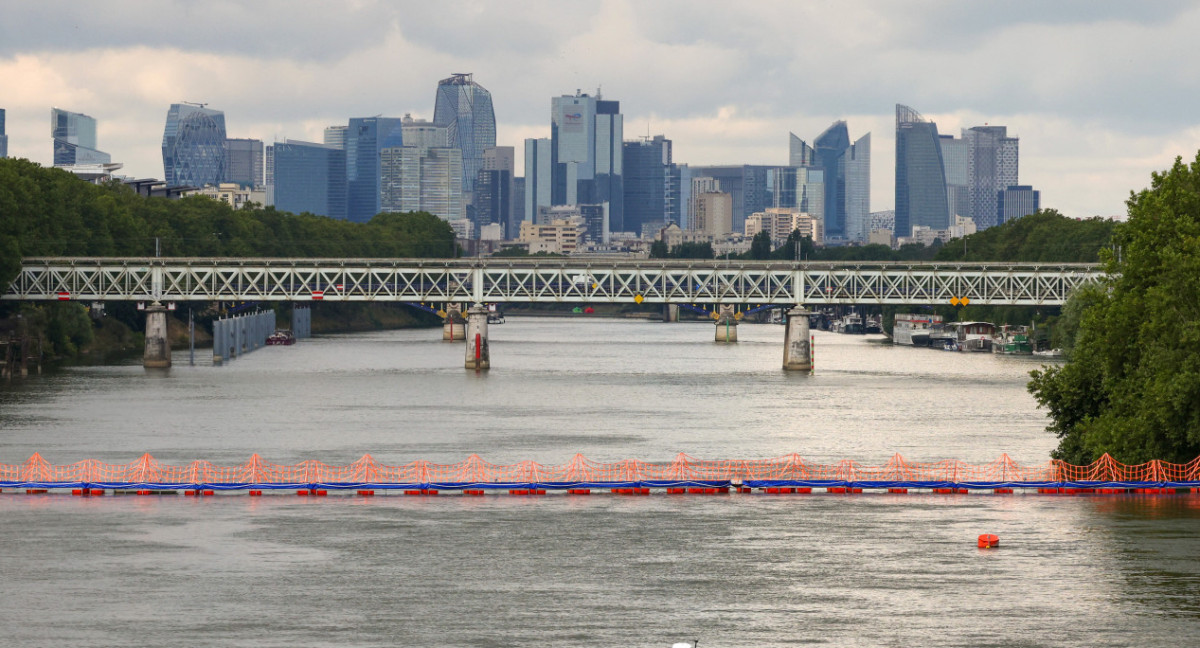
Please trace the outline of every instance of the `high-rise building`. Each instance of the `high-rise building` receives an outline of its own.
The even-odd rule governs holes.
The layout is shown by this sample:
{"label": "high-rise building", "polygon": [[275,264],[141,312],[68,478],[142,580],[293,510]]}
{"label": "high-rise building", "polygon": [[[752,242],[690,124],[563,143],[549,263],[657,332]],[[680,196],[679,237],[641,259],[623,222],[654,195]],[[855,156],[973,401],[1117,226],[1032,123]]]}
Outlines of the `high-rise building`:
{"label": "high-rise building", "polygon": [[814,140],[814,146],[810,146],[793,134],[789,133],[789,160],[792,167],[814,167],[823,170],[824,212],[806,211],[822,218],[825,229],[825,235],[832,239],[852,241],[866,240],[866,224],[869,217],[870,175],[870,133],[851,143],[846,122],[839,119]]}
{"label": "high-rise building", "polygon": [[963,139],[958,139],[950,135],[939,135],[939,144],[942,155],[947,190],[948,212],[951,218],[957,215],[966,217],[969,213],[968,200],[970,180],[967,161],[968,157],[967,141]]}
{"label": "high-rise building", "polygon": [[734,231],[732,222],[733,202],[730,194],[722,192],[706,192],[694,196],[694,230],[701,231],[715,238],[727,237]]}
{"label": "high-rise building", "polygon": [[475,221],[475,231],[482,234],[484,226],[492,224],[499,225],[501,234],[512,238],[516,236],[516,230],[509,234],[510,224],[513,218],[513,211],[516,206],[513,195],[513,177],[515,169],[515,155],[514,146],[490,147],[483,152],[482,161],[483,165],[477,176],[472,199],[473,210],[470,217]]}
{"label": "high-rise building", "polygon": [[574,95],[566,95],[552,98],[551,110],[552,122],[551,141],[552,167],[551,205],[607,204],[610,231],[627,232],[624,216],[623,159],[623,119],[618,101],[603,100],[600,96],[593,97],[578,92]]}
{"label": "high-rise building", "polygon": [[344,220],[346,216],[346,152],[333,146],[293,140],[272,144],[272,173],[274,184],[274,204],[277,209],[295,213],[305,212]]}
{"label": "high-rise building", "polygon": [[255,188],[264,186],[264,150],[263,141],[256,139],[225,139],[225,177],[224,182],[237,184],[243,187],[250,187]]}
{"label": "high-rise building", "polygon": [[381,211],[381,165],[383,148],[403,147],[402,120],[398,118],[370,117],[349,119],[345,142],[347,192],[347,219],[356,222],[367,222]]}
{"label": "high-rise building", "polygon": [[1027,185],[1020,185],[1016,186],[1010,186],[998,192],[997,205],[996,224],[1000,224],[1035,213],[1040,209],[1040,192]]}
{"label": "high-rise building", "polygon": [[7,138],[5,122],[6,114],[4,109],[0,108],[0,158],[4,158],[7,157]]}
{"label": "high-rise building", "polygon": [[439,81],[436,98],[433,122],[446,128],[448,132],[448,146],[461,150],[463,168],[460,175],[463,179],[463,191],[469,194],[473,189],[478,172],[483,168],[483,155],[485,150],[496,146],[496,128],[491,93],[473,81],[473,74],[454,73],[451,77]]}
{"label": "high-rise building", "polygon": [[972,219],[980,230],[1002,223],[997,217],[1003,210],[998,197],[1004,189],[1018,184],[1018,165],[1019,139],[1007,136],[1007,128],[1003,126],[980,126],[962,130],[961,139],[941,134],[939,141],[945,172],[950,216],[959,215]]}
{"label": "high-rise building", "polygon": [[224,143],[226,139],[225,117],[222,111],[208,109],[201,104],[177,103],[171,105],[167,116],[162,145],[165,181],[168,187],[183,186],[201,187],[209,184],[218,185],[225,176],[225,164]]}
{"label": "high-rise building", "polygon": [[973,219],[980,231],[1003,222],[998,215],[1003,213],[997,202],[998,193],[1018,184],[1019,138],[1008,137],[1006,126],[977,126],[963,131],[962,136],[968,143],[968,172],[970,180],[968,198],[968,216]]}
{"label": "high-rise building", "polygon": [[85,114],[72,112],[52,107],[51,116],[54,167],[69,167],[79,165],[103,165],[111,162],[111,156],[107,153],[97,150],[97,123],[95,119]]}
{"label": "high-rise building", "polygon": [[504,234],[505,238],[510,240],[516,237],[519,232],[520,222],[524,220],[524,211],[526,191],[526,177],[514,177],[512,181],[512,206],[508,223],[504,229]]}
{"label": "high-rise building", "polygon": [[945,172],[936,123],[926,121],[916,110],[897,103],[896,110],[895,219],[897,236],[911,236],[913,226],[922,226],[937,230],[947,229],[950,223]]}
{"label": "high-rise building", "polygon": [[651,231],[656,232],[670,222],[679,222],[679,175],[672,161],[672,141],[659,134],[655,137],[623,142],[623,157],[625,230],[636,232]]}
{"label": "high-rise building", "polygon": [[535,221],[539,208],[552,206],[553,166],[553,140],[545,138],[531,139],[525,139],[525,155],[524,159],[525,171],[523,220]]}
{"label": "high-rise building", "polygon": [[425,211],[450,221],[465,218],[466,210],[463,193],[461,150],[448,145],[448,128],[428,121],[416,119],[407,114],[402,121],[402,133],[404,145],[384,148],[381,152],[381,210],[396,212]]}
{"label": "high-rise building", "polygon": [[344,125],[337,125],[333,126],[329,126],[324,129],[323,140],[324,144],[328,146],[333,146],[340,149],[345,149],[346,137],[348,126]]}

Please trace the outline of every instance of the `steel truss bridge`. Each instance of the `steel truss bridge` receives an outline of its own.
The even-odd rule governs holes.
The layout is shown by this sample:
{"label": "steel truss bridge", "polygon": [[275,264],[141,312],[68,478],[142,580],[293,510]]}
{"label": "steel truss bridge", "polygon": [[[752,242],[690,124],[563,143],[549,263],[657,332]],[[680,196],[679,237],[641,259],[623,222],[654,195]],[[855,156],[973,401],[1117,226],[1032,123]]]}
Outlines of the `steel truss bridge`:
{"label": "steel truss bridge", "polygon": [[834,263],[701,260],[515,259],[297,259],[275,258],[25,258],[20,273],[0,298],[5,300],[158,301],[360,301],[504,303],[515,302],[770,304],[784,305],[889,304],[1061,305],[1079,285],[1101,280],[1104,275],[1098,264],[1046,263],[906,263],[846,262]]}

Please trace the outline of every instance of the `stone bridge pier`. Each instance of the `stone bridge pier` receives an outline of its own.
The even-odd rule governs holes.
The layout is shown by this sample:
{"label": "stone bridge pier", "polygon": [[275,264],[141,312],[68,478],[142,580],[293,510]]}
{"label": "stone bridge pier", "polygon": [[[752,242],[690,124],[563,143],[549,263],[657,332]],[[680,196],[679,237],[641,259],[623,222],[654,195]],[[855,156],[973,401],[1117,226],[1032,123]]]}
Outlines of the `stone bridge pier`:
{"label": "stone bridge pier", "polygon": [[171,351],[168,337],[167,322],[167,307],[156,300],[145,308],[146,323],[145,328],[145,342],[143,364],[145,368],[171,368]]}
{"label": "stone bridge pier", "polygon": [[734,305],[721,304],[716,315],[715,337],[715,341],[721,343],[737,343],[737,332],[738,320]]}
{"label": "stone bridge pier", "polygon": [[465,368],[478,371],[488,369],[490,365],[490,357],[488,339],[488,309],[481,304],[477,303],[468,310],[466,325],[466,343]]}
{"label": "stone bridge pier", "polygon": [[461,341],[466,339],[466,320],[465,313],[460,303],[447,303],[444,310],[445,314],[443,318],[443,341]]}
{"label": "stone bridge pier", "polygon": [[785,334],[784,346],[783,369],[790,371],[812,371],[812,354],[809,321],[810,312],[800,306],[788,310]]}

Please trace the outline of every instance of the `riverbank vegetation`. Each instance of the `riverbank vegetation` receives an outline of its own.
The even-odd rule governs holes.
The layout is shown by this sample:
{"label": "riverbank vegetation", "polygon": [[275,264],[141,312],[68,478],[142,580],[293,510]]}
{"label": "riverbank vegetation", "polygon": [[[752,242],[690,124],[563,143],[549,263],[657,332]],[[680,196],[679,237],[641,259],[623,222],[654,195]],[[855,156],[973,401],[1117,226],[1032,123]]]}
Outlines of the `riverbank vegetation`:
{"label": "riverbank vegetation", "polygon": [[1115,228],[1111,248],[1101,255],[1109,278],[1099,289],[1079,292],[1063,311],[1073,322],[1071,353],[1065,364],[1032,372],[1029,390],[1052,417],[1049,429],[1061,439],[1053,457],[1084,464],[1106,453],[1127,464],[1157,459],[1186,463],[1200,455],[1200,156],[1189,165],[1177,159],[1170,170],[1152,175],[1150,188],[1132,195],[1127,203],[1129,219]]}
{"label": "riverbank vegetation", "polygon": [[[23,256],[172,256],[344,258],[445,258],[457,254],[452,227],[429,213],[381,213],[365,224],[307,214],[294,214],[256,205],[236,210],[222,202],[198,195],[177,200],[143,197],[119,182],[96,186],[59,169],[44,168],[24,159],[0,159],[0,282],[7,286],[18,273]],[[32,304],[0,303],[0,332],[23,326],[41,338],[48,355],[70,357],[92,350],[103,354],[115,350],[108,346],[110,340],[127,347],[130,335],[114,330],[99,336],[85,305],[76,303]],[[357,330],[387,326],[431,325],[437,320],[417,312],[367,314],[362,306],[327,304],[314,322],[314,330]],[[134,337],[144,324],[132,305],[108,304],[104,320],[121,322]],[[176,310],[175,318],[185,317],[184,311]]]}

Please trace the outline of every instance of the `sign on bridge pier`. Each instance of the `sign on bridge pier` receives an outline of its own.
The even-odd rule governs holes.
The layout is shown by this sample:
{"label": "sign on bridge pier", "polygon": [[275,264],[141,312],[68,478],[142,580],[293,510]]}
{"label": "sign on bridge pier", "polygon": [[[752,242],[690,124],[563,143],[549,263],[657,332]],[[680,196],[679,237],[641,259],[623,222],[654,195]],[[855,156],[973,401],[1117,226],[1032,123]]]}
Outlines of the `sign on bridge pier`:
{"label": "sign on bridge pier", "polygon": [[224,300],[284,301],[517,302],[639,303],[862,304],[950,304],[954,300],[975,305],[1061,305],[1075,288],[1104,277],[1097,264],[953,263],[805,263],[708,260],[492,259],[429,260],[425,259],[111,258],[26,258],[21,271],[0,299],[40,301],[201,301]]}

